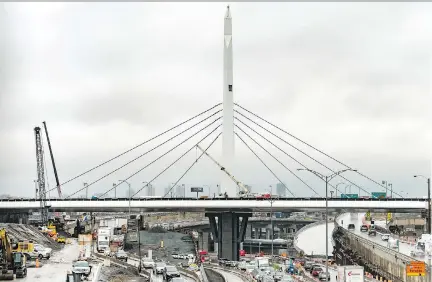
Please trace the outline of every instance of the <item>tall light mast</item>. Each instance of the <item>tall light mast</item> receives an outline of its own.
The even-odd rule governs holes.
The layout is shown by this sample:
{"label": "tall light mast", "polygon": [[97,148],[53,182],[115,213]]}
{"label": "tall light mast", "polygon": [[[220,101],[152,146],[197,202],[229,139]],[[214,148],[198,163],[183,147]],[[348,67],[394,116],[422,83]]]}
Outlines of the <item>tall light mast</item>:
{"label": "tall light mast", "polygon": [[[224,56],[223,71],[223,125],[222,157],[225,168],[229,171],[233,171],[234,157],[234,120],[233,113],[234,115],[233,88],[233,52],[232,45],[232,20],[229,6],[228,5],[224,20]],[[229,197],[236,197],[236,186],[228,176],[223,172],[221,172],[221,194],[226,192]]]}

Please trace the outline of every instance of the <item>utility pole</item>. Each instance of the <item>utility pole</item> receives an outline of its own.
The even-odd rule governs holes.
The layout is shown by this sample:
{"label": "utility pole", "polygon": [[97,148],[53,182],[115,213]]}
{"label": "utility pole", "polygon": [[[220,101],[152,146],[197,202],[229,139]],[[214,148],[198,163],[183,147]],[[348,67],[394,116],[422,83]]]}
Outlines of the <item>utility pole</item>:
{"label": "utility pole", "polygon": [[325,234],[326,248],[326,255],[325,253],[326,259],[326,275],[329,275],[328,266],[328,245],[329,241],[328,234],[328,182],[332,180],[335,177],[346,171],[358,171],[356,170],[350,169],[346,169],[335,172],[329,176],[325,176],[322,174],[313,170],[301,168],[300,167],[299,171],[307,171],[314,174],[315,175],[324,181],[325,181],[325,188],[326,192],[325,196],[326,204],[326,230]]}
{"label": "utility pole", "polygon": [[331,198],[333,198],[333,195],[334,191],[330,191]]}

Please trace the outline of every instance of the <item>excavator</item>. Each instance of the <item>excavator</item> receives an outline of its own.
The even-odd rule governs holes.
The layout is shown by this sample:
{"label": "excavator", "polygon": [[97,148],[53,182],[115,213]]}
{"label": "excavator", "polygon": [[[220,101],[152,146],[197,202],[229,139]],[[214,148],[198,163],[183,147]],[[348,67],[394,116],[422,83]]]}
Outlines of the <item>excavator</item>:
{"label": "excavator", "polygon": [[0,280],[14,280],[14,273],[16,276],[16,278],[23,278],[27,276],[26,262],[26,258],[24,254],[20,252],[12,252],[12,245],[7,233],[5,229],[1,229],[0,232]]}
{"label": "excavator", "polygon": [[[229,178],[231,178],[233,182],[235,182],[237,186],[241,189],[238,194],[240,198],[245,198],[253,196],[245,185],[239,181],[232,175],[219,163],[203,149],[198,145],[195,146],[199,149],[217,165],[221,170],[225,172]],[[223,196],[223,194],[218,195],[221,196]]]}

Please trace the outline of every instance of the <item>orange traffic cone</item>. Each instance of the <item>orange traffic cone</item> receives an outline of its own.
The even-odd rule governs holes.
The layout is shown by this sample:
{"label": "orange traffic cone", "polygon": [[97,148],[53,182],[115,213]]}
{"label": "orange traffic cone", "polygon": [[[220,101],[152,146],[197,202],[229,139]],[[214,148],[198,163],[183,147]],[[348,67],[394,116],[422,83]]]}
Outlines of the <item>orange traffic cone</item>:
{"label": "orange traffic cone", "polygon": [[36,258],[36,268],[39,268],[39,260],[40,259]]}

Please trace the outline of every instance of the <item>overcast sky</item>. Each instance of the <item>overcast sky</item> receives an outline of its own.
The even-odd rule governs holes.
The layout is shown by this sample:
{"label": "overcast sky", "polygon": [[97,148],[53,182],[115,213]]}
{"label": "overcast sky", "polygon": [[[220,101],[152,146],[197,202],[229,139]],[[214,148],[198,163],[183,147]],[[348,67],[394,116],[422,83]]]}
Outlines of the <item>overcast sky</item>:
{"label": "overcast sky", "polygon": [[[35,140],[33,128],[47,122],[61,183],[66,180],[222,101],[222,69],[224,3],[6,3],[3,15],[7,22],[1,30],[8,37],[3,46],[6,56],[0,100],[0,139],[0,182],[1,192],[24,196],[33,195],[36,176]],[[236,102],[374,179],[392,181],[394,190],[408,192],[415,197],[425,195],[426,181],[414,179],[413,174],[431,175],[430,145],[432,140],[429,122],[432,38],[432,3],[234,3],[231,7],[233,19],[234,80],[234,98]],[[236,139],[236,165],[232,173],[241,181],[252,186],[255,191],[264,191],[279,181]],[[216,166],[204,156],[181,182],[189,186],[211,185],[213,193],[221,175]],[[106,190],[114,182],[130,175],[179,142],[178,139],[90,187],[90,194]],[[131,153],[121,159],[64,186],[64,193],[69,194],[161,142],[163,137]],[[196,142],[198,137],[130,179],[133,189],[138,190],[144,181],[150,180]],[[296,195],[313,195],[311,191],[263,151],[254,145],[254,149]],[[195,158],[197,153],[195,149],[155,181],[156,193],[161,195],[165,187],[176,180]],[[297,152],[288,145],[278,141],[284,150],[306,166],[324,173],[329,171]],[[255,135],[253,136],[287,167],[294,171],[301,166]],[[383,191],[380,187],[349,172],[345,175],[369,191]],[[324,185],[311,175],[295,171],[320,194],[324,195]],[[304,150],[335,170],[342,166],[303,146]],[[50,188],[55,184],[47,147],[46,161]],[[220,161],[221,143],[219,139],[209,152]],[[299,144],[281,131],[272,130],[293,145]],[[124,195],[127,185],[118,187],[118,195]],[[202,144],[208,146],[215,133]],[[250,138],[241,137],[251,145]],[[333,179],[334,185],[342,180]]]}

